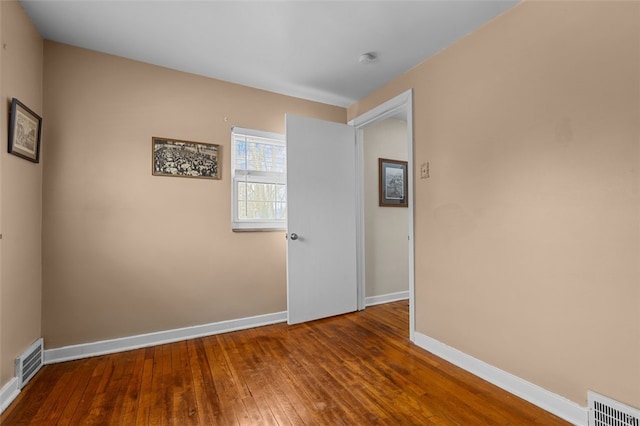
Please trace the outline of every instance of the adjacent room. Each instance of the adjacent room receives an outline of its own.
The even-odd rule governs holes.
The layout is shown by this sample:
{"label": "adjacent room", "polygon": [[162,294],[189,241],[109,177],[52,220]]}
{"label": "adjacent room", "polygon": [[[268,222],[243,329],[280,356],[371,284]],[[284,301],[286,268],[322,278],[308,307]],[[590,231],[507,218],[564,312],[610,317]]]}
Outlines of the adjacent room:
{"label": "adjacent room", "polygon": [[0,3],[0,135],[0,424],[512,424],[640,425],[640,1],[247,1],[108,1],[4,0]]}

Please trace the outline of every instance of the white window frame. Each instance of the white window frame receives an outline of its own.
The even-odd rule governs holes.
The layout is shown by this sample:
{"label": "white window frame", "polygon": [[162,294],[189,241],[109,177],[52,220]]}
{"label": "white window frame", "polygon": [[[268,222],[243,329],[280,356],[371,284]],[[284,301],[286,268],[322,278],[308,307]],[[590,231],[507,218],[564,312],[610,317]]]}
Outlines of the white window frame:
{"label": "white window frame", "polygon": [[286,230],[286,219],[276,220],[257,220],[239,219],[238,214],[238,195],[237,191],[238,183],[244,180],[247,176],[251,176],[251,181],[256,182],[273,183],[286,185],[286,173],[276,173],[236,169],[236,158],[235,135],[241,135],[251,137],[266,139],[275,145],[280,145],[286,147],[286,141],[285,136],[281,134],[233,126],[231,133],[231,201],[232,229],[234,232],[241,231],[279,231]]}

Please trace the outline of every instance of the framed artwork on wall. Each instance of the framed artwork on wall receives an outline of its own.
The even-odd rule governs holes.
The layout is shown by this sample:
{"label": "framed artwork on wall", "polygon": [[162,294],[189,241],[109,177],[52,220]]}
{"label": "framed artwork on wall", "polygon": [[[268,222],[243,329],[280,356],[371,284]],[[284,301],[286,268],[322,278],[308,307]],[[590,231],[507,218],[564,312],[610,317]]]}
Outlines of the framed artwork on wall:
{"label": "framed artwork on wall", "polygon": [[152,137],[152,175],[159,176],[168,176],[213,179],[220,179],[220,146],[216,144],[203,143],[164,138]]}
{"label": "framed artwork on wall", "polygon": [[386,207],[408,207],[408,189],[407,162],[404,161],[379,158],[379,206]]}
{"label": "framed artwork on wall", "polygon": [[8,152],[15,155],[35,163],[39,162],[40,147],[41,141],[42,118],[27,107],[17,99],[13,98],[11,104],[10,124],[9,129]]}

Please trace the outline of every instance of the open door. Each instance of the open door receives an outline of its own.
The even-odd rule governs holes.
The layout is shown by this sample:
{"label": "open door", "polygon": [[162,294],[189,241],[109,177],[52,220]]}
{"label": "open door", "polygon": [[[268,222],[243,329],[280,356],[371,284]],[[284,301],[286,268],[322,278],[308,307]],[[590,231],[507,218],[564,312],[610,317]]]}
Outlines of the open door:
{"label": "open door", "polygon": [[337,123],[286,115],[287,162],[287,191],[288,207],[287,234],[287,279],[288,323],[293,324],[355,311],[357,307],[356,215],[355,132],[353,127]]}

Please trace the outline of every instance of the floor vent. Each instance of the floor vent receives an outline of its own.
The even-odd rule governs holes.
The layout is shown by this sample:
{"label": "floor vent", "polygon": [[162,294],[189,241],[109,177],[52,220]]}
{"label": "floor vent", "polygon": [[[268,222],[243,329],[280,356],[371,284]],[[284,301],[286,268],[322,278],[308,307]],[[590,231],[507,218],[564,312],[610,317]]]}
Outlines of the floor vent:
{"label": "floor vent", "polygon": [[39,371],[43,364],[43,339],[41,338],[35,342],[24,352],[16,359],[16,375],[18,382],[19,389],[22,389],[35,374]]}
{"label": "floor vent", "polygon": [[640,426],[640,410],[636,409],[596,393],[589,391],[588,395],[589,407],[589,426]]}

